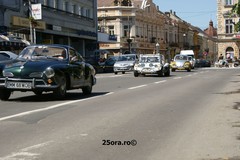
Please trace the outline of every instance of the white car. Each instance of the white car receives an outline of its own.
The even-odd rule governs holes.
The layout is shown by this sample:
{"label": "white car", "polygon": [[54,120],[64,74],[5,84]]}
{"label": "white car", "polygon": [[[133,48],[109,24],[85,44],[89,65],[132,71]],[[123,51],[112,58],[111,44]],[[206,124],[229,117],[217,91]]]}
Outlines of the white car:
{"label": "white car", "polygon": [[123,55],[119,55],[121,56],[117,57],[117,60],[114,65],[113,69],[115,74],[118,74],[118,72],[122,72],[122,74],[125,74],[125,72],[133,71],[134,65],[135,64],[137,59],[137,55],[135,54],[127,54]]}
{"label": "white car", "polygon": [[157,74],[159,76],[170,76],[170,64],[165,62],[165,59],[163,55],[159,54],[147,54],[143,55],[140,55],[140,57],[138,63],[135,64],[134,69],[134,76],[137,77],[140,75],[153,74]]}
{"label": "white car", "polygon": [[17,58],[18,55],[12,52],[8,51],[0,51],[0,61],[10,60],[13,59]]}

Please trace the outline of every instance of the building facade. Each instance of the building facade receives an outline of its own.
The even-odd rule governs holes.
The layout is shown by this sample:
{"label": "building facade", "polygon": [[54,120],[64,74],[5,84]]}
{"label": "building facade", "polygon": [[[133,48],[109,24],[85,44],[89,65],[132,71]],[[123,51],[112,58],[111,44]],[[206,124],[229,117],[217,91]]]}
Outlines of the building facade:
{"label": "building facade", "polygon": [[[36,36],[35,42],[38,44],[50,44],[48,43],[63,44],[70,45],[78,50],[84,56],[93,52],[93,50],[97,49],[97,0],[30,0],[21,0],[11,1],[3,0],[0,4],[0,30],[1,34],[13,34],[21,37],[34,43],[32,36],[30,28],[30,21],[35,23],[31,26],[36,29],[33,31]],[[42,19],[36,21],[29,18],[29,14],[31,9],[30,4],[41,4],[42,8]]]}
{"label": "building facade", "polygon": [[235,0],[217,0],[217,12],[218,30],[218,57],[221,53],[225,58],[228,56],[230,56],[230,58],[236,57],[238,58],[240,57],[239,53],[240,41],[240,35],[239,33],[235,31],[234,24],[238,22],[239,21],[239,17],[235,15],[232,15],[231,12],[233,5],[237,3],[239,1]]}
{"label": "building facade", "polygon": [[[161,53],[165,54],[168,59],[171,59],[183,49],[190,49],[194,50],[195,56],[197,58],[203,58],[201,56],[206,49],[206,47],[211,48],[207,45],[213,45],[216,49],[216,39],[209,38],[207,34],[201,32],[199,28],[195,27],[178,17],[175,12],[172,11],[163,13],[159,10],[159,6],[155,5],[152,0],[133,0],[129,1],[119,0],[98,0],[98,22],[99,32],[105,32],[109,34],[109,36],[115,38],[115,42],[108,43],[100,42],[100,48],[103,49],[108,50],[114,54],[122,54],[130,52],[140,54],[155,53],[158,45]],[[217,54],[215,50],[213,54]]]}

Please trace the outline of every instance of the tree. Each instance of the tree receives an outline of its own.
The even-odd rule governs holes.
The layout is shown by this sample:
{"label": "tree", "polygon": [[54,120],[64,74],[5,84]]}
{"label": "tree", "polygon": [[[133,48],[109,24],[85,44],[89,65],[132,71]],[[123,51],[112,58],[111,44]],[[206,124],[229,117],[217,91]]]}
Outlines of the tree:
{"label": "tree", "polygon": [[[232,8],[231,12],[231,16],[235,16],[235,15],[239,17],[240,17],[240,1],[238,0],[238,1]],[[234,23],[234,27],[236,32],[239,32],[240,30],[240,21],[236,22],[238,23]]]}

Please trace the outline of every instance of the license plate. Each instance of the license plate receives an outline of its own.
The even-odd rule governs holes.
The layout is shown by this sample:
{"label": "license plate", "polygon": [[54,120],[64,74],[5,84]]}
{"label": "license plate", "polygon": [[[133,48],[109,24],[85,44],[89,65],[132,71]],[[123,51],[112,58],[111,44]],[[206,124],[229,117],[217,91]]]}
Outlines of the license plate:
{"label": "license plate", "polygon": [[29,82],[7,82],[7,88],[16,89],[31,89],[31,83]]}

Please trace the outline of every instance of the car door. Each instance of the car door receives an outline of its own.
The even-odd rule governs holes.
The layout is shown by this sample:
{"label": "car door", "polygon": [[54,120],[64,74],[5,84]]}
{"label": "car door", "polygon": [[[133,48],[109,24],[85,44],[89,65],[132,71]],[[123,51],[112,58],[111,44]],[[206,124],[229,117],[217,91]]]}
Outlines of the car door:
{"label": "car door", "polygon": [[71,67],[71,81],[72,87],[79,87],[84,85],[85,75],[85,63],[82,57],[78,52],[73,49],[70,49],[69,54],[69,63]]}

